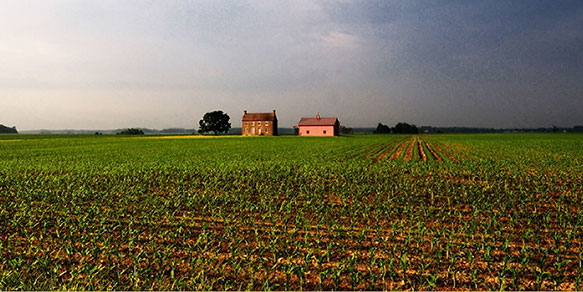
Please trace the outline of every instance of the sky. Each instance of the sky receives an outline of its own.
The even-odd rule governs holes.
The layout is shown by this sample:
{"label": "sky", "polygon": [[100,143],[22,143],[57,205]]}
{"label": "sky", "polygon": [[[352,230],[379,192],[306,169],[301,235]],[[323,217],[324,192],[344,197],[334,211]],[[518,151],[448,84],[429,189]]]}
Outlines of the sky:
{"label": "sky", "polygon": [[353,127],[375,127],[379,122],[391,125],[404,121],[421,126],[458,126],[504,128],[583,125],[583,1],[493,0],[486,1],[348,0],[232,1],[37,0],[1,0],[0,5],[0,123],[22,130],[45,129],[109,129],[139,127],[160,129],[174,127],[195,128],[206,111],[222,110],[231,116],[232,127],[240,127],[243,110],[266,113],[276,108],[280,127],[292,127],[302,118],[316,115],[338,117],[342,125]]}

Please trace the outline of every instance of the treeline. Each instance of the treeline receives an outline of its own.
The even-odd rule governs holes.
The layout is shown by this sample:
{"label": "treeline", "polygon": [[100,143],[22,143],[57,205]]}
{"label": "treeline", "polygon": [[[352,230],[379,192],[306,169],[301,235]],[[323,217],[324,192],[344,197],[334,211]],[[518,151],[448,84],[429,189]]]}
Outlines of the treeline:
{"label": "treeline", "polygon": [[538,128],[507,128],[503,129],[489,128],[465,127],[438,127],[426,126],[418,127],[413,124],[403,123],[399,123],[392,127],[379,123],[376,128],[372,132],[376,134],[386,134],[390,133],[397,134],[412,134],[423,133],[428,134],[451,133],[583,133],[583,126],[563,127],[559,127],[555,126],[547,128],[542,127]]}
{"label": "treeline", "polygon": [[[127,129],[117,133],[117,135],[144,135],[144,131],[140,129],[134,128],[131,128]],[[99,134],[97,131],[96,134]]]}
{"label": "treeline", "polygon": [[559,127],[555,126],[547,128],[542,127],[536,128],[507,128],[503,129],[489,128],[461,127],[438,127],[424,126],[420,128],[420,133],[583,133],[583,126],[565,127]]}
{"label": "treeline", "polygon": [[[104,134],[115,134],[119,133],[128,129],[129,128],[123,128],[121,129],[95,130],[77,130],[73,129],[55,130],[45,130],[47,129],[25,131],[21,131],[21,133],[30,134],[83,134],[85,135],[97,133]],[[195,132],[195,129],[177,128],[170,128],[159,130],[155,129],[143,128],[137,128],[143,132],[148,135],[175,134],[191,134]]]}
{"label": "treeline", "polygon": [[18,132],[14,126],[12,127],[8,127],[4,125],[0,124],[0,134],[17,134]]}
{"label": "treeline", "polygon": [[399,122],[401,123],[397,123],[394,127],[390,127],[381,123],[379,123],[373,133],[378,134],[386,134],[390,133],[397,134],[415,134],[419,133],[419,130],[417,126],[406,123]]}

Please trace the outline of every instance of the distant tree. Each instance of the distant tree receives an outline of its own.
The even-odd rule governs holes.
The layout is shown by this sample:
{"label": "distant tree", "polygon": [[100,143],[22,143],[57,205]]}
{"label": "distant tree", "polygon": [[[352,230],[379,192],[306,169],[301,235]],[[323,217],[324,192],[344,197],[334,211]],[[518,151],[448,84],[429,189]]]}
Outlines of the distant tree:
{"label": "distant tree", "polygon": [[558,132],[558,128],[559,130],[558,126],[554,125],[552,127],[552,132],[554,133]]}
{"label": "distant tree", "polygon": [[19,132],[16,129],[16,127],[8,127],[1,124],[0,125],[0,134],[16,134]]}
{"label": "distant tree", "polygon": [[229,131],[232,125],[229,122],[230,118],[227,114],[220,110],[216,110],[218,111],[207,112],[199,122],[199,128],[198,132],[201,134],[211,132],[215,135],[217,135],[220,133],[225,133]]}
{"label": "distant tree", "polygon": [[343,134],[353,134],[353,129],[351,127],[347,127],[342,125],[340,127],[340,133]]}
{"label": "distant tree", "polygon": [[384,134],[391,133],[391,128],[386,125],[381,124],[383,123],[378,123],[376,130],[375,129],[373,133],[380,134]]}
{"label": "distant tree", "polygon": [[144,133],[141,129],[133,128],[129,128],[129,129],[122,131],[116,134],[121,135],[144,135]]}
{"label": "distant tree", "polygon": [[398,134],[415,134],[419,133],[419,128],[418,130],[417,126],[408,124],[409,123],[403,123],[401,122],[396,125],[396,126],[392,128],[392,132]]}

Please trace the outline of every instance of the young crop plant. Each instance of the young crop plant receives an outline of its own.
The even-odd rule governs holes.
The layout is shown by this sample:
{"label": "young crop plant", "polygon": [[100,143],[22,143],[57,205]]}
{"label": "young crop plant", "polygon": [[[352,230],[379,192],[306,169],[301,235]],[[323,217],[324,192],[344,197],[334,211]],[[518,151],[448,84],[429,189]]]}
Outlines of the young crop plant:
{"label": "young crop plant", "polygon": [[583,135],[512,134],[498,135],[417,135],[357,135],[338,139],[291,137],[268,137],[264,139],[159,137],[27,136],[6,143],[0,136],[0,290],[49,290],[64,289],[111,290],[405,290],[530,290],[534,289],[581,290],[582,266],[583,211],[579,211],[582,201]]}

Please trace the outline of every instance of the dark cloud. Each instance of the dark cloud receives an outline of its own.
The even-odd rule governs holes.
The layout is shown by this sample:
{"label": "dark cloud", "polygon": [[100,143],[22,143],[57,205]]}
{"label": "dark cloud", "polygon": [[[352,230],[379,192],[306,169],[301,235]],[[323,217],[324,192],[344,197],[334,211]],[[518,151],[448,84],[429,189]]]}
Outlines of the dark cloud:
{"label": "dark cloud", "polygon": [[[7,0],[0,4],[0,96],[7,106],[0,109],[0,116],[22,128],[115,127],[119,124],[159,128],[179,126],[188,127],[206,111],[219,107],[237,116],[244,108],[255,111],[277,109],[283,126],[291,126],[302,116],[319,112],[340,117],[343,123],[352,126],[371,126],[379,122],[392,123],[407,121],[422,125],[504,127],[569,126],[582,123],[583,97],[583,2],[579,1],[309,1],[163,1],[100,1],[24,2]],[[122,111],[137,103],[140,111]],[[56,114],[62,119],[51,119]]]}

